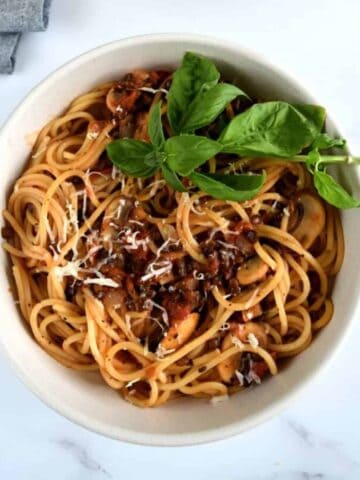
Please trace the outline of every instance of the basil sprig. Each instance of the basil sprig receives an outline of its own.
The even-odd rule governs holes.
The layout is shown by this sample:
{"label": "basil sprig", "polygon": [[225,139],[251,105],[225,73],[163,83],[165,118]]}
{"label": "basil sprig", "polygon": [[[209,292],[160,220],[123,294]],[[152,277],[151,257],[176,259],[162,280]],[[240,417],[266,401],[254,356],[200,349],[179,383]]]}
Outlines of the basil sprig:
{"label": "basil sprig", "polygon": [[[220,75],[214,64],[204,57],[187,51],[180,67],[174,74],[168,96],[167,109],[168,122],[174,135],[166,139],[163,131],[160,102],[154,105],[150,113],[148,129],[150,143],[131,139],[117,140],[108,145],[107,150],[110,160],[127,175],[138,177],[149,177],[160,169],[166,182],[175,190],[186,191],[181,177],[187,177],[202,190],[219,199],[241,201],[251,198],[258,193],[265,180],[265,175],[242,174],[238,175],[212,174],[195,170],[220,152],[249,157],[277,157],[296,162],[304,162],[314,178],[314,184],[320,196],[333,205],[340,208],[351,208],[360,206],[360,201],[355,199],[328,174],[327,169],[328,164],[339,164],[360,163],[360,158],[329,154],[330,148],[342,148],[346,145],[343,139],[333,138],[323,132],[326,114],[324,107],[312,105],[292,105],[286,102],[276,101],[260,103],[237,115],[227,124],[220,115],[230,102],[238,96],[249,97],[234,85],[219,83]],[[218,117],[222,119],[222,131],[217,141],[195,134],[197,130],[212,123]]]}
{"label": "basil sprig", "polygon": [[221,151],[221,144],[204,136],[185,134],[164,139],[161,125],[160,104],[155,104],[150,116],[148,131],[152,144],[130,139],[113,141],[107,148],[109,156],[114,164],[121,170],[128,175],[145,177],[151,175],[159,168],[161,169],[164,179],[174,190],[183,192],[187,190],[178,176],[187,176],[202,190],[219,199],[228,200],[243,201],[252,198],[260,189],[265,179],[265,175],[242,174],[238,175],[205,174],[193,171]]}
{"label": "basil sprig", "polygon": [[244,92],[234,85],[225,83],[218,83],[220,78],[220,74],[214,64],[208,59],[202,56],[187,51],[184,56],[181,66],[173,75],[173,80],[169,91],[168,100],[168,116],[169,122],[174,134],[190,133],[213,122],[232,100],[239,96],[243,96],[248,98]]}

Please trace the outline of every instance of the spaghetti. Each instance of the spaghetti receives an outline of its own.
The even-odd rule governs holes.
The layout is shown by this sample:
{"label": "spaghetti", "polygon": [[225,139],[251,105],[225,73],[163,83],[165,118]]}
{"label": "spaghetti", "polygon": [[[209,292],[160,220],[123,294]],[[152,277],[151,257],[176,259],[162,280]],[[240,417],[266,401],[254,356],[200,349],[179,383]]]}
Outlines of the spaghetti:
{"label": "spaghetti", "polygon": [[[235,159],[220,155],[210,160],[207,167],[210,172],[266,171],[266,181],[257,197],[242,203],[218,200],[194,188],[185,193],[175,192],[164,181],[160,172],[148,179],[127,177],[111,166],[104,149],[118,135],[147,140],[147,122],[151,105],[161,97],[165,114],[168,72],[133,72],[119,84],[107,83],[74,100],[64,114],[52,120],[39,133],[26,170],[15,183],[5,212],[4,247],[10,255],[21,313],[28,323],[36,340],[45,351],[64,366],[78,370],[97,370],[110,387],[119,391],[125,399],[141,407],[159,406],[178,396],[223,397],[259,382],[268,374],[275,375],[283,358],[297,355],[309,346],[315,333],[330,321],[333,311],[330,293],[332,280],[341,266],[344,252],[343,234],[338,211],[321,200],[314,190],[311,178],[302,165],[277,159]],[[233,105],[226,110],[229,117],[234,115]],[[164,118],[164,130],[170,128]]]}

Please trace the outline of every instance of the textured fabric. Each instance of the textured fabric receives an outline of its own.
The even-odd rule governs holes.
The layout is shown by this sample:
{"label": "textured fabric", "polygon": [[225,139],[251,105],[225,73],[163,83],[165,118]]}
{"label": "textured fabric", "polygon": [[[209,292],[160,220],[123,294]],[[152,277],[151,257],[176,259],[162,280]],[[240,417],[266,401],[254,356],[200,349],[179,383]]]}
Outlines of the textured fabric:
{"label": "textured fabric", "polygon": [[0,33],[0,73],[9,74],[13,72],[15,63],[16,52],[18,44],[21,34],[17,33]]}
{"label": "textured fabric", "polygon": [[22,32],[42,31],[47,28],[49,12],[51,0],[0,0],[0,73],[12,73],[15,65],[16,53],[17,48]]}
{"label": "textured fabric", "polygon": [[46,29],[48,22],[48,17],[50,5],[50,0],[0,0],[0,32],[18,32],[41,31]]}

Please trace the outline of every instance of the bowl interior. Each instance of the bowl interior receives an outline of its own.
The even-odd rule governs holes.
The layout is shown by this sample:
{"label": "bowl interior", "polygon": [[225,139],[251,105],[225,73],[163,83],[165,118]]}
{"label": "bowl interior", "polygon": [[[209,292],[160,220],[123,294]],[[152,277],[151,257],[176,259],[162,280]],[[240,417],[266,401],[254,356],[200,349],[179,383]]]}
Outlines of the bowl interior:
{"label": "bowl interior", "polygon": [[[18,311],[8,287],[10,280],[7,258],[1,248],[0,299],[2,307],[0,342],[4,352],[19,375],[32,390],[49,405],[72,420],[108,436],[139,443],[171,445],[190,444],[214,440],[237,433],[271,416],[327,362],[339,345],[355,312],[359,297],[360,251],[357,244],[360,230],[355,211],[348,211],[343,214],[346,244],[345,262],[334,287],[335,314],[332,321],[317,337],[311,346],[297,358],[290,362],[280,374],[260,387],[251,389],[215,407],[206,401],[183,399],[154,410],[142,410],[128,404],[102,382],[98,375],[74,372],[58,364],[42,351],[32,338]],[[105,81],[119,78],[125,73],[135,68],[176,67],[186,49],[210,56],[229,79],[233,79],[250,94],[266,99],[281,99],[299,103],[311,103],[315,101],[290,78],[253,54],[218,40],[200,37],[176,35],[159,35],[134,38],[113,43],[79,57],[50,76],[24,100],[0,133],[0,149],[3,168],[0,178],[1,204],[5,209],[6,195],[13,182],[23,169],[30,147],[26,139],[54,116],[60,113],[74,97]],[[358,188],[360,178],[348,170],[343,173],[354,188]],[[335,129],[329,121],[329,129]]]}

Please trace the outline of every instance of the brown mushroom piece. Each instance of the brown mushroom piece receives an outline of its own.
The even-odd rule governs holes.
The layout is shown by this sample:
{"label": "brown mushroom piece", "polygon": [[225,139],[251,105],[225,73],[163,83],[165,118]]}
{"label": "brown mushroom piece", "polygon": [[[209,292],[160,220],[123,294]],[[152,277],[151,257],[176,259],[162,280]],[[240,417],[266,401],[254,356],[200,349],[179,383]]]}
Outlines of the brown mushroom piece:
{"label": "brown mushroom piece", "polygon": [[113,113],[115,113],[117,108],[121,101],[121,99],[122,91],[116,87],[112,87],[107,94],[106,99],[106,105],[109,110]]}
{"label": "brown mushroom piece", "polygon": [[323,230],[325,226],[326,214],[322,201],[312,192],[305,190],[298,194],[297,199],[296,210],[294,214],[299,216],[298,221],[294,223],[297,224],[290,232],[303,246],[306,249],[310,248],[316,239]]}
{"label": "brown mushroom piece", "polygon": [[[239,367],[242,353],[237,353],[220,362],[217,366],[217,370],[220,376],[222,381],[229,384],[231,380],[234,376],[236,371]],[[224,338],[222,342],[221,348],[222,352],[223,352],[234,346],[231,333],[228,333]]]}
{"label": "brown mushroom piece", "polygon": [[269,266],[258,256],[254,256],[248,260],[242,265],[237,270],[236,276],[238,283],[242,286],[250,285],[263,279],[269,270]]}
{"label": "brown mushroom piece", "polygon": [[244,324],[232,323],[230,329],[231,333],[235,336],[241,341],[245,343],[249,343],[249,335],[251,334],[255,336],[259,344],[259,346],[266,349],[268,344],[268,338],[263,325],[259,323],[249,321]]}
{"label": "brown mushroom piece", "polygon": [[141,94],[140,88],[149,84],[149,72],[142,70],[134,70],[132,73],[128,74],[125,78],[112,88],[109,91],[106,97],[106,105],[111,112],[119,114],[120,116],[124,116],[134,110],[135,103]]}
{"label": "brown mushroom piece", "polygon": [[199,313],[190,313],[184,318],[180,320],[175,320],[168,330],[166,335],[161,341],[159,345],[161,349],[167,351],[171,350],[175,350],[182,346],[191,336],[194,332],[197,326],[199,319]]}

